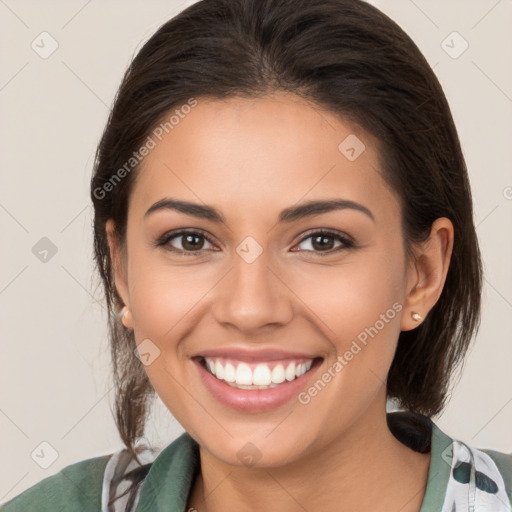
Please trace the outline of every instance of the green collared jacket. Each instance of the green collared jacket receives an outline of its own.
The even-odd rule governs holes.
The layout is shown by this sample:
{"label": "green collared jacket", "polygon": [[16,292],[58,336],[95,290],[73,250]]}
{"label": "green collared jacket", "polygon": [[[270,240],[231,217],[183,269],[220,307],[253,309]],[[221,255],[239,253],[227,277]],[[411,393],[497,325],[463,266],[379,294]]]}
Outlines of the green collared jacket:
{"label": "green collared jacket", "polygon": [[[512,512],[512,455],[486,449],[478,449],[452,438],[440,430],[430,419],[426,418],[429,425],[430,440],[426,439],[427,451],[431,450],[431,459],[426,490],[420,512]],[[0,512],[117,512],[126,510],[126,498],[117,500],[109,508],[108,501],[127,485],[122,475],[135,466],[126,449],[113,454],[89,459],[67,466],[58,473],[41,481],[4,504],[0,506]],[[186,512],[188,496],[200,466],[198,444],[185,432],[152,459],[147,473],[137,495],[135,505],[130,512]],[[408,434],[392,431],[407,446],[421,446],[425,439],[411,439],[411,430]]]}

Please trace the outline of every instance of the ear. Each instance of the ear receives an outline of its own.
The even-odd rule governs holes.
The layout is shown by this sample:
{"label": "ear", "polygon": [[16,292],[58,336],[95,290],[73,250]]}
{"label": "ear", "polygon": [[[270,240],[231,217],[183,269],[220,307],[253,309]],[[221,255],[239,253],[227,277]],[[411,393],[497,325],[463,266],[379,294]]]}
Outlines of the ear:
{"label": "ear", "polygon": [[[105,226],[114,276],[115,287],[125,306],[130,310],[130,305],[127,281],[126,263],[115,232],[115,224],[113,219],[108,219]],[[129,312],[121,318],[123,323],[127,328],[133,328],[131,320],[131,315]]]}
{"label": "ear", "polygon": [[412,330],[420,324],[411,317],[413,312],[419,313],[424,319],[440,297],[445,283],[453,249],[454,231],[452,222],[447,217],[437,218],[432,225],[429,237],[426,241],[415,247],[414,251],[415,255],[414,260],[410,262],[407,274],[407,294],[404,301],[404,312],[401,322],[401,331]]}

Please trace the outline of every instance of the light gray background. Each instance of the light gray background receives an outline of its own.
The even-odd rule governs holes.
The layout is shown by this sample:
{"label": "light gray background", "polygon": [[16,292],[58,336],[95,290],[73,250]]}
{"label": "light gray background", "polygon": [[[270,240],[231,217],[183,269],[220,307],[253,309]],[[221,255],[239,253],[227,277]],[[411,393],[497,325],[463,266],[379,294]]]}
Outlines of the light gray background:
{"label": "light gray background", "polygon": [[[1,43],[0,96],[1,177],[0,198],[1,251],[0,290],[1,325],[0,476],[0,501],[4,501],[73,462],[109,453],[122,447],[110,411],[112,400],[105,312],[93,268],[89,184],[94,152],[123,73],[132,56],[160,25],[192,2],[97,0],[50,1],[0,0],[0,37]],[[447,433],[475,446],[512,452],[512,265],[512,68],[512,2],[508,0],[439,1],[415,0],[371,1],[398,22],[420,47],[441,81],[453,111],[467,161],[473,190],[478,230],[486,271],[482,327],[448,406],[436,423]],[[148,429],[148,439],[162,448],[183,430],[158,401]],[[31,250],[45,236],[57,247],[57,253],[44,264]],[[58,49],[45,60],[30,47],[34,40],[42,51],[50,49],[50,40],[41,41],[43,30],[58,42]],[[465,43],[451,32],[458,31],[470,47],[457,58],[451,58]],[[48,442],[59,455],[46,470],[39,466],[52,462],[52,449],[40,443]]]}

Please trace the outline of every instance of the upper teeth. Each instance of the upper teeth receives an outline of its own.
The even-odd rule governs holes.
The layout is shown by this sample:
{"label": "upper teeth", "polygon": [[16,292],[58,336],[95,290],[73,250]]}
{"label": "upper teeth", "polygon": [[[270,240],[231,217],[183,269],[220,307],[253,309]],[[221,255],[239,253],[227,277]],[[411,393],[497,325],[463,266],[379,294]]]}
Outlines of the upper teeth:
{"label": "upper teeth", "polygon": [[307,372],[312,367],[313,359],[301,362],[297,361],[293,361],[288,363],[279,363],[271,369],[268,363],[258,363],[253,370],[249,364],[242,362],[228,361],[217,358],[213,358],[205,357],[207,367],[211,373],[221,380],[240,386],[247,386],[254,390],[253,386],[266,386],[275,387],[271,384],[277,385],[286,381],[292,381]]}

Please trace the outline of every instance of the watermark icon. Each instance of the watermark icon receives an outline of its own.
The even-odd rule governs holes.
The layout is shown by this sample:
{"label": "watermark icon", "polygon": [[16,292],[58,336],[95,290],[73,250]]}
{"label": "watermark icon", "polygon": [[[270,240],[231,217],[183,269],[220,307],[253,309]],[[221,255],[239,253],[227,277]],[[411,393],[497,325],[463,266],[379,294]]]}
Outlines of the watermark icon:
{"label": "watermark icon", "polygon": [[33,40],[31,44],[31,48],[43,59],[47,59],[58,49],[59,45],[56,39],[52,35],[45,31],[43,31]]}
{"label": "watermark icon", "polygon": [[139,360],[146,366],[150,365],[160,356],[161,352],[157,345],[148,338],[137,345],[134,351],[134,353]]}
{"label": "watermark icon", "polygon": [[31,452],[31,457],[41,468],[46,469],[50,467],[57,459],[59,455],[57,451],[49,442],[43,441]]}
{"label": "watermark icon", "polygon": [[252,237],[248,236],[237,246],[236,251],[239,255],[245,261],[249,264],[255,261],[262,253],[263,249],[259,243]]}
{"label": "watermark icon", "polygon": [[[352,340],[351,344],[349,349],[345,351],[343,355],[338,355],[336,362],[331,365],[322,375],[319,379],[306,390],[299,393],[298,398],[299,403],[306,405],[310,403],[311,399],[318,395],[326,386],[362,349],[368,342],[368,337],[373,339],[402,309],[402,304],[395,302],[391,308],[387,309],[385,313],[380,314],[379,319],[371,326],[366,328],[357,335],[356,339]],[[358,345],[358,340],[363,346]]]}
{"label": "watermark icon", "polygon": [[508,186],[503,189],[503,193],[504,197],[508,200],[512,199],[512,186]]}
{"label": "watermark icon", "polygon": [[457,59],[469,48],[469,44],[458,31],[452,31],[441,43],[441,48],[453,59]]}
{"label": "watermark icon", "polygon": [[46,237],[42,237],[32,248],[32,252],[42,263],[46,263],[52,259],[54,255],[58,252],[58,248],[50,239]]}
{"label": "watermark icon", "polygon": [[338,146],[338,150],[350,161],[354,161],[365,151],[366,147],[362,141],[354,134],[349,134]]}
{"label": "watermark icon", "polygon": [[164,135],[170,133],[180,122],[198,103],[196,99],[191,98],[178,109],[175,109],[174,113],[164,122],[160,123],[145,140],[141,147],[136,151],[132,155],[101,187],[97,187],[92,191],[95,198],[100,200],[105,198],[107,194],[113,190],[150,152],[157,144],[157,140],[161,141]]}
{"label": "watermark icon", "polygon": [[261,458],[262,454],[258,448],[251,442],[247,442],[237,453],[237,457],[245,466],[250,467],[254,466]]}

